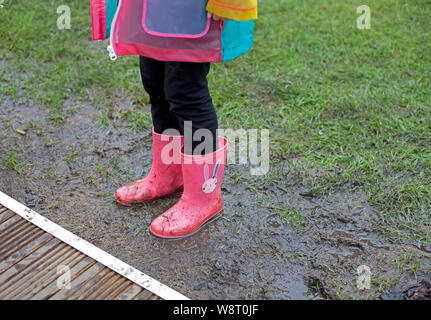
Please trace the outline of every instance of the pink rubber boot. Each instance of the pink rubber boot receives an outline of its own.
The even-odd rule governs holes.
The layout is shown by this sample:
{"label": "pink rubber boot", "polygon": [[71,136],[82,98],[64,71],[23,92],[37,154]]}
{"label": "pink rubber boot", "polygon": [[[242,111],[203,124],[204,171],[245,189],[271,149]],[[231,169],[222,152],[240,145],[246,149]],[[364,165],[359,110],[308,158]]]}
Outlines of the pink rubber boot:
{"label": "pink rubber boot", "polygon": [[219,149],[211,154],[203,155],[187,155],[181,152],[182,168],[184,180],[184,191],[181,198],[174,206],[158,217],[151,224],[150,229],[151,233],[158,237],[165,238],[181,238],[190,235],[199,230],[202,226],[221,212],[223,205],[221,190],[221,185],[227,152],[227,139],[219,136]]}
{"label": "pink rubber boot", "polygon": [[118,188],[114,195],[117,202],[125,206],[137,205],[141,203],[146,203],[151,201],[174,193],[182,189],[183,183],[180,149],[183,142],[183,136],[169,136],[156,133],[153,128],[153,160],[152,167],[146,178],[128,184]]}

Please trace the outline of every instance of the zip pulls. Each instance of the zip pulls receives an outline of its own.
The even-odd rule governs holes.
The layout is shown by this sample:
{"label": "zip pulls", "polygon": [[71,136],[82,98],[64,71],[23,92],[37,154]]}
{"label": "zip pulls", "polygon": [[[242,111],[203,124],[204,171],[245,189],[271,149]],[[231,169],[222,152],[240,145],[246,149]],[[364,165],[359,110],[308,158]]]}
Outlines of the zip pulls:
{"label": "zip pulls", "polygon": [[119,11],[121,7],[122,0],[119,0],[118,7],[111,24],[110,37],[110,44],[107,48],[108,53],[111,60],[113,61],[117,60],[118,57],[116,53],[115,54],[113,39],[114,32],[116,20],[117,20]]}
{"label": "zip pulls", "polygon": [[117,55],[115,53],[112,45],[109,45],[107,48],[107,50],[109,54],[110,59],[113,61],[117,60]]}
{"label": "zip pulls", "polygon": [[220,30],[224,30],[225,26],[225,21],[223,20],[219,20],[218,22],[218,26]]}

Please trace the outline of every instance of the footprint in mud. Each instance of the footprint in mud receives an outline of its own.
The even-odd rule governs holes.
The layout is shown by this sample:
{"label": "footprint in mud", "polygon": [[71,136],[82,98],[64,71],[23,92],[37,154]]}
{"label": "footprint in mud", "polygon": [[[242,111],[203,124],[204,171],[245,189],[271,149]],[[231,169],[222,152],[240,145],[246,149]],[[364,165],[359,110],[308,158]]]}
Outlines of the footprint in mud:
{"label": "footprint in mud", "polygon": [[423,280],[404,291],[402,299],[405,300],[431,300],[431,280]]}
{"label": "footprint in mud", "polygon": [[381,295],[380,299],[385,300],[431,300],[431,274],[429,273],[418,272],[417,274],[406,272],[401,277],[398,281],[396,285],[391,288],[385,293]]}

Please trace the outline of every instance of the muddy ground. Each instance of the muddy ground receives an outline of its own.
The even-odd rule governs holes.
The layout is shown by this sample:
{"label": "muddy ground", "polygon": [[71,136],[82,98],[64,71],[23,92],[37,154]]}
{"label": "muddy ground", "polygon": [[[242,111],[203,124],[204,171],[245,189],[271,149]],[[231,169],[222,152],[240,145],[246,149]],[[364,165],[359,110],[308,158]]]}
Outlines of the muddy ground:
{"label": "muddy ground", "polygon": [[[379,211],[367,204],[367,197],[359,187],[345,187],[342,191],[322,197],[314,197],[301,177],[320,174],[318,170],[301,169],[301,159],[290,158],[272,165],[270,174],[263,177],[251,176],[247,166],[231,165],[226,167],[223,184],[224,212],[220,218],[190,238],[177,241],[160,240],[150,234],[148,228],[151,221],[175,203],[181,195],[172,196],[138,208],[123,208],[114,203],[112,195],[118,186],[145,176],[151,165],[151,140],[150,129],[134,133],[119,116],[110,126],[100,126],[98,121],[101,110],[84,102],[68,101],[72,107],[63,126],[56,126],[49,121],[47,113],[36,105],[13,102],[2,96],[0,111],[0,189],[55,222],[146,273],[193,299],[285,299],[402,298],[404,291],[428,276],[421,271],[424,265],[429,265],[431,249],[410,243],[392,244],[374,231],[374,225],[379,222]],[[366,291],[357,289],[357,267],[367,265],[372,273],[372,287]],[[114,107],[112,117],[133,106],[127,102]],[[403,261],[417,261],[417,270],[402,268]],[[21,137],[14,129],[26,129],[27,134]]]}

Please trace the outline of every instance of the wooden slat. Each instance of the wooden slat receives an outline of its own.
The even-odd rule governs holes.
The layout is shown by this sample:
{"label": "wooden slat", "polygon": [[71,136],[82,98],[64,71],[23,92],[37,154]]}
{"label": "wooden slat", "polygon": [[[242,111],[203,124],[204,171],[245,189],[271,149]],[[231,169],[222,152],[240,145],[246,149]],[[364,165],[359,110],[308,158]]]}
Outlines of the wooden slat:
{"label": "wooden slat", "polygon": [[34,232],[24,239],[18,244],[14,247],[10,248],[2,255],[0,257],[1,260],[6,260],[10,257],[16,256],[16,253],[24,247],[36,240],[41,239],[46,233],[45,234],[42,230],[38,230],[40,231]]}
{"label": "wooden slat", "polygon": [[125,286],[118,292],[109,299],[116,300],[131,300],[139,293],[144,290],[139,286],[137,285],[132,282],[130,282]]}
{"label": "wooden slat", "polygon": [[82,268],[73,272],[72,268],[72,275],[71,279],[70,288],[65,290],[66,289],[61,289],[57,288],[47,296],[47,299],[54,300],[64,300],[71,299],[70,297],[75,293],[81,290],[95,273],[104,268],[104,266],[98,263],[90,257],[88,262],[81,266]]}
{"label": "wooden slat", "polygon": [[68,295],[67,294],[66,299],[71,300],[80,300],[84,297],[87,296],[90,291],[99,283],[105,278],[105,276],[110,274],[113,272],[108,268],[98,263],[93,269],[90,274],[87,280]]}
{"label": "wooden slat", "polygon": [[3,259],[16,249],[16,247],[30,239],[33,239],[35,235],[41,235],[45,232],[34,226],[30,225],[31,226],[24,226],[18,230],[11,234],[10,238],[3,242],[0,242],[0,255]]}
{"label": "wooden slat", "polygon": [[19,246],[15,247],[15,253],[13,253],[4,259],[0,260],[0,274],[6,271],[7,269],[12,267],[27,258],[33,259],[37,259],[42,252],[37,250],[48,250],[49,247],[48,242],[54,239],[54,237],[46,233],[45,233],[28,243],[24,242]]}
{"label": "wooden slat", "polygon": [[[43,230],[44,226],[40,224],[33,224],[29,218],[24,214],[19,215],[0,204],[0,299],[35,300],[133,300],[160,299],[159,297],[127,278],[119,271],[115,271],[100,262],[78,250],[69,244],[68,240],[56,238],[55,233],[49,233]],[[60,287],[59,278],[65,275],[64,270],[66,271],[70,281],[65,288]],[[24,207],[26,213],[32,211]],[[21,210],[20,204],[14,202],[19,206],[17,210]],[[0,192],[0,196],[5,195]]]}
{"label": "wooden slat", "polygon": [[55,261],[50,264],[43,272],[39,272],[36,279],[26,283],[25,287],[21,289],[19,293],[15,297],[15,299],[20,299],[27,300],[32,298],[38,293],[50,285],[54,283],[56,285],[60,275],[58,267],[67,266],[74,263],[82,260],[85,256],[80,253],[74,249],[72,249],[65,255],[59,258]]}
{"label": "wooden slat", "polygon": [[12,212],[7,212],[7,213],[0,222],[0,233],[1,231],[0,237],[5,237],[9,234],[6,231],[6,229],[20,222],[24,222],[25,220],[20,217]]}
{"label": "wooden slat", "polygon": [[133,300],[149,300],[153,299],[153,295],[154,296],[151,292],[147,291],[143,290],[145,291],[141,291],[137,296],[135,296]]}
{"label": "wooden slat", "polygon": [[25,287],[29,281],[33,278],[37,278],[39,272],[43,272],[47,267],[48,269],[50,263],[56,260],[56,259],[64,254],[73,249],[61,242],[58,247],[57,247],[52,251],[46,252],[48,253],[39,259],[34,260],[24,267],[24,269],[20,270],[17,268],[13,268],[12,272],[7,272],[2,276],[8,276],[7,281],[4,282],[0,288],[0,299],[8,299],[13,298],[20,288]]}
{"label": "wooden slat", "polygon": [[92,259],[84,255],[79,255],[81,256],[68,265],[70,269],[70,282],[67,286],[63,287],[59,286],[56,279],[45,286],[31,297],[32,300],[46,300],[51,299],[59,292],[67,292],[73,288],[71,284],[74,280],[73,275],[79,274],[80,271],[85,272],[87,266],[94,262]]}
{"label": "wooden slat", "polygon": [[[2,224],[9,220],[11,218],[15,217],[17,219],[20,217],[16,215],[16,214],[9,210],[5,210],[1,215],[0,213],[0,229],[1,231]],[[6,209],[5,207],[4,209]]]}

